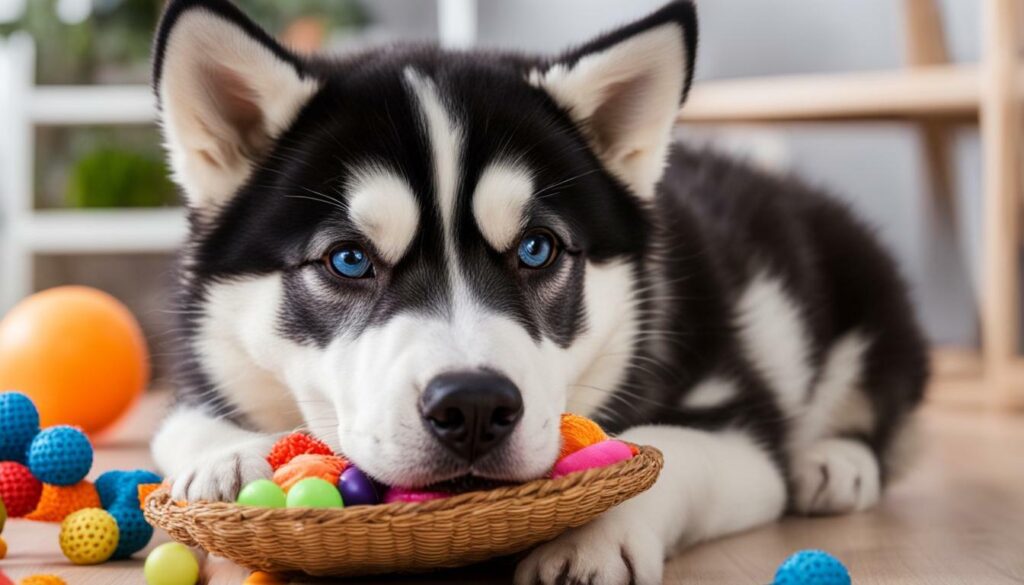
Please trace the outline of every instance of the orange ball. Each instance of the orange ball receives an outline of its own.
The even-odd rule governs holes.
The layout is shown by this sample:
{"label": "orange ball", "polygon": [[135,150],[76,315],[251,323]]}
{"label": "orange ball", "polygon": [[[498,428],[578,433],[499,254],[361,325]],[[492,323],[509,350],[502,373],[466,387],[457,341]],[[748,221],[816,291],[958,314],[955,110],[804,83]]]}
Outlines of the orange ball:
{"label": "orange ball", "polygon": [[562,437],[562,447],[558,458],[561,459],[583,448],[608,439],[604,431],[593,421],[585,417],[569,413],[562,414],[560,429]]}
{"label": "orange ball", "polygon": [[140,326],[129,310],[115,298],[99,290],[81,286],[65,286],[47,290],[28,297],[12,309],[0,323],[0,388],[18,390],[29,396],[39,409],[41,427],[63,424],[78,426],[91,435],[114,423],[133,403],[149,382],[149,355]]}
{"label": "orange ball", "polygon": [[70,486],[62,486],[43,484],[42,494],[39,503],[34,511],[27,515],[26,519],[44,522],[61,522],[71,513],[88,508],[100,508],[101,504],[99,495],[94,485],[86,480]]}

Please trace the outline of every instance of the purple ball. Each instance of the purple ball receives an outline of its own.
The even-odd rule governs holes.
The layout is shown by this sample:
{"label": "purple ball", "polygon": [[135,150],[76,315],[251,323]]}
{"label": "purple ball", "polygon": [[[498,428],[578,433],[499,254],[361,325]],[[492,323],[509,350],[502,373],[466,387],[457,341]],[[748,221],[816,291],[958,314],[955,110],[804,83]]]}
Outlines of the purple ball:
{"label": "purple ball", "polygon": [[355,466],[350,466],[344,470],[339,479],[338,486],[345,506],[372,505],[378,504],[380,500],[376,487],[369,477]]}

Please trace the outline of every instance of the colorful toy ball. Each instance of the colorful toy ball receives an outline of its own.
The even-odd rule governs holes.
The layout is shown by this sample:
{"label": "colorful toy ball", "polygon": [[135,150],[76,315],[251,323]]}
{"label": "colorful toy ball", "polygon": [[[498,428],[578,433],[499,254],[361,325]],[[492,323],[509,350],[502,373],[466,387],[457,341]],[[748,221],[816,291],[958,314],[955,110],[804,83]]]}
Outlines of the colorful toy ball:
{"label": "colorful toy ball", "polygon": [[63,486],[44,484],[39,502],[34,510],[26,516],[26,519],[44,522],[61,522],[71,513],[88,508],[99,508],[101,504],[99,496],[94,485],[87,481],[83,481],[71,486]]}
{"label": "colorful toy ball", "polygon": [[572,473],[589,469],[604,467],[632,458],[634,454],[630,446],[622,441],[609,439],[583,448],[557,461],[551,473],[552,478],[557,478]]}
{"label": "colorful toy ball", "polygon": [[284,508],[286,505],[286,495],[282,487],[272,481],[265,479],[260,479],[247,484],[239,493],[236,503],[247,506],[267,508]]}
{"label": "colorful toy ball", "polygon": [[335,485],[322,479],[316,477],[303,479],[295,484],[287,493],[286,504],[287,508],[339,508],[343,507],[342,497]]}
{"label": "colorful toy ball", "polygon": [[63,486],[70,486],[82,481],[91,469],[93,461],[93,448],[87,436],[79,429],[64,424],[44,429],[32,440],[28,450],[28,466],[34,476],[44,483]]}
{"label": "colorful toy ball", "polygon": [[132,405],[148,383],[150,373],[148,352],[141,328],[129,310],[115,298],[99,290],[80,286],[66,286],[47,290],[28,297],[12,309],[0,323],[0,388],[14,388],[23,392],[35,402],[43,426],[69,424],[81,427],[86,433],[94,434],[108,427]]}
{"label": "colorful toy ball", "polygon": [[564,413],[561,418],[560,429],[562,440],[562,447],[558,458],[561,459],[586,447],[608,439],[604,431],[593,421],[585,417],[569,413]]}
{"label": "colorful toy ball", "polygon": [[8,547],[6,541],[0,536],[0,559],[6,558]]}
{"label": "colorful toy ball", "polygon": [[304,433],[296,432],[285,436],[278,440],[272,448],[267,458],[268,462],[275,471],[299,455],[307,454],[322,455],[334,455],[333,451],[324,443]]}
{"label": "colorful toy ball", "polygon": [[448,498],[450,494],[444,492],[420,490],[392,487],[386,491],[383,500],[384,503],[420,503]]}
{"label": "colorful toy ball", "polygon": [[145,562],[144,571],[147,585],[195,585],[199,578],[199,563],[191,551],[185,546],[179,543],[172,542],[163,544],[155,548],[148,556]]}
{"label": "colorful toy ball", "polygon": [[367,475],[355,466],[350,466],[342,472],[338,482],[338,486],[345,506],[374,505],[380,503],[380,496],[377,487]]}
{"label": "colorful toy ball", "polygon": [[33,402],[24,394],[17,392],[5,392],[0,395],[0,460],[24,462],[28,445],[40,430],[39,423],[39,414]]}
{"label": "colorful toy ball", "polygon": [[851,585],[851,578],[845,566],[837,559],[829,553],[819,550],[804,550],[796,553],[785,560],[777,571],[773,585]]}
{"label": "colorful toy ball", "polygon": [[10,461],[0,462],[0,497],[5,503],[8,515],[15,518],[24,516],[35,509],[40,499],[42,490],[42,484],[24,465]]}
{"label": "colorful toy ball", "polygon": [[147,523],[141,509],[137,506],[132,506],[128,503],[121,503],[106,511],[115,519],[118,527],[119,535],[117,546],[111,558],[116,560],[128,558],[145,547],[152,538],[154,531],[153,527]]}
{"label": "colorful toy ball", "polygon": [[161,480],[160,476],[150,471],[142,469],[135,470],[116,470],[104,472],[96,479],[96,487],[99,493],[103,509],[109,509],[121,504],[136,507],[140,507],[139,492],[139,486],[143,484],[159,484]]}
{"label": "colorful toy ball", "polygon": [[60,527],[59,544],[65,556],[75,565],[92,565],[101,563],[111,558],[117,548],[119,537],[118,525],[114,517],[104,510],[96,508],[90,508],[75,512],[67,516]]}
{"label": "colorful toy ball", "polygon": [[38,574],[29,576],[21,580],[18,585],[67,585],[66,581],[58,576],[50,574]]}

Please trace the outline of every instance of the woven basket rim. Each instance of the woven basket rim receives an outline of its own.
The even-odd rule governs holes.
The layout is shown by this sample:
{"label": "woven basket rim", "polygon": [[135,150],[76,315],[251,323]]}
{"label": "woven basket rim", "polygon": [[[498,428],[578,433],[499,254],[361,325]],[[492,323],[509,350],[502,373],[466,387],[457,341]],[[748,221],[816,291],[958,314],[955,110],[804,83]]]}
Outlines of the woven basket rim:
{"label": "woven basket rim", "polygon": [[634,457],[605,467],[595,468],[573,473],[557,478],[541,478],[520,484],[464,493],[447,498],[422,502],[404,502],[323,509],[309,508],[265,508],[239,505],[235,503],[200,501],[183,504],[172,501],[167,487],[158,488],[146,499],[145,506],[152,514],[161,515],[161,508],[168,508],[176,514],[182,513],[215,516],[229,515],[240,520],[314,520],[351,523],[388,523],[404,517],[415,516],[467,507],[466,513],[472,513],[472,506],[555,495],[590,482],[631,475],[638,468],[652,466],[660,470],[663,464],[663,456],[659,450],[651,446],[637,445],[638,452]]}

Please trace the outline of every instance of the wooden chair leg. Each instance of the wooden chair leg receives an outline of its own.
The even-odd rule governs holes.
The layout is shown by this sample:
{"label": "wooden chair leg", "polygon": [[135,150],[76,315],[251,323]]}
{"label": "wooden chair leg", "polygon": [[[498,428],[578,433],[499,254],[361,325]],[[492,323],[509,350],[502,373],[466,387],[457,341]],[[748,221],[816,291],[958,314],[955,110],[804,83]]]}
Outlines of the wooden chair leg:
{"label": "wooden chair leg", "polygon": [[983,172],[984,221],[983,230],[983,279],[981,317],[983,341],[982,346],[986,378],[995,404],[1006,405],[1021,399],[1011,374],[1018,354],[1019,340],[1019,214],[1021,147],[1021,123],[1019,99],[1017,95],[1017,50],[1019,39],[1016,11],[1019,0],[985,0],[983,7],[983,53],[982,62],[981,131],[984,163]]}

